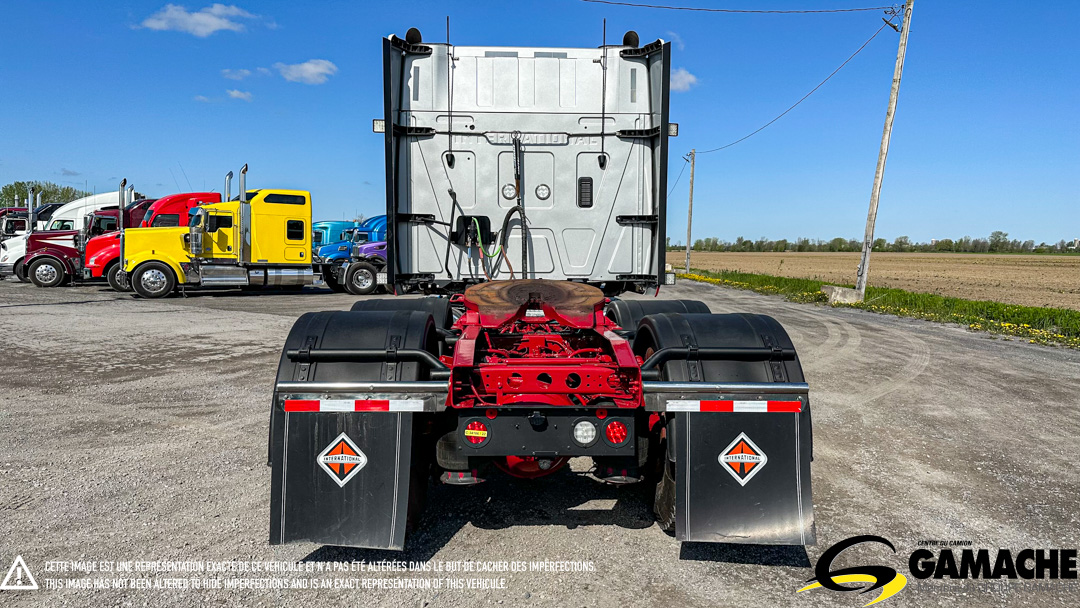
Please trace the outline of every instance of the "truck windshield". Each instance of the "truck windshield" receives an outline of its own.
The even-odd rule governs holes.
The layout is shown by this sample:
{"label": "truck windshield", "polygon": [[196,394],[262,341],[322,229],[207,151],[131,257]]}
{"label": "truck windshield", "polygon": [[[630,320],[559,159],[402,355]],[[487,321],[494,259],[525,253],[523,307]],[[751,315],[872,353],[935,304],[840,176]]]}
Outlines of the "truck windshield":
{"label": "truck windshield", "polygon": [[154,216],[150,225],[152,227],[178,227],[180,224],[178,214],[159,214]]}
{"label": "truck windshield", "polygon": [[312,241],[313,245],[318,245],[322,243],[322,239],[323,235],[321,231],[313,231],[312,236]]}
{"label": "truck windshield", "polygon": [[352,236],[352,242],[355,244],[360,244],[368,242],[369,236],[367,232],[355,231]]}

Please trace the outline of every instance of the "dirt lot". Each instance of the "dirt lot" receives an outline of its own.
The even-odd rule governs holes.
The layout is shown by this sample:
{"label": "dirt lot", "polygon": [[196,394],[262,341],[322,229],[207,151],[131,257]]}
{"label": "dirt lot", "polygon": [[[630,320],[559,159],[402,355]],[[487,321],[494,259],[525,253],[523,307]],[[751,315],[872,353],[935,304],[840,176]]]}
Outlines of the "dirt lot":
{"label": "dirt lot", "polygon": [[[70,579],[79,575],[45,571],[46,561],[213,560],[272,560],[321,568],[342,560],[588,560],[594,572],[504,573],[505,590],[278,589],[206,590],[172,589],[0,591],[0,605],[148,606],[261,605],[517,606],[536,607],[591,606],[862,606],[870,597],[816,590],[796,595],[826,547],[856,534],[879,534],[896,544],[897,556],[882,547],[856,553],[855,564],[885,564],[906,572],[906,557],[926,539],[969,540],[977,548],[1080,548],[1080,415],[1080,352],[994,339],[953,327],[850,310],[789,303],[778,298],[687,282],[665,290],[665,297],[702,299],[716,312],[752,311],[772,314],[786,326],[802,357],[814,410],[813,492],[819,545],[806,548],[679,544],[654,526],[645,489],[604,487],[571,471],[531,484],[499,478],[472,488],[433,487],[423,528],[400,553],[320,547],[313,544],[267,545],[270,479],[266,463],[267,413],[280,346],[297,315],[310,310],[347,309],[355,297],[325,293],[200,295],[159,301],[137,300],[94,287],[46,289],[0,282],[0,576],[20,554],[42,587],[47,579]],[[909,580],[908,588],[881,605],[1077,605],[1077,582]],[[318,571],[270,577],[333,581],[352,574]],[[425,577],[391,572],[362,575],[373,580]]]}
{"label": "dirt lot", "polygon": [[[871,259],[870,285],[979,300],[989,300],[1029,306],[1080,309],[1080,256],[948,254],[908,253],[874,253]],[[731,270],[798,278],[807,278],[842,284],[854,283],[861,253],[744,253],[700,252],[692,254],[691,267],[709,270]],[[680,265],[685,258],[681,252],[669,253],[669,260]]]}

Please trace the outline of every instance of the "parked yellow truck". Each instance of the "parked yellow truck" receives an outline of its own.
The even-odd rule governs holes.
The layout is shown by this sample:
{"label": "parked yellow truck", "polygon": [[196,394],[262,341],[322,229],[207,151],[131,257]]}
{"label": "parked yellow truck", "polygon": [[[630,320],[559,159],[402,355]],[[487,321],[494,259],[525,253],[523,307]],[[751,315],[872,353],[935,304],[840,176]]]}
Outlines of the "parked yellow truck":
{"label": "parked yellow truck", "polygon": [[161,298],[178,289],[276,286],[281,287],[302,287],[316,282],[311,263],[311,197],[308,191],[274,189],[246,190],[245,183],[247,168],[246,164],[240,172],[240,193],[236,200],[230,200],[231,172],[226,177],[224,201],[191,208],[188,226],[126,229],[121,235],[121,253],[122,267],[136,294],[145,298]]}

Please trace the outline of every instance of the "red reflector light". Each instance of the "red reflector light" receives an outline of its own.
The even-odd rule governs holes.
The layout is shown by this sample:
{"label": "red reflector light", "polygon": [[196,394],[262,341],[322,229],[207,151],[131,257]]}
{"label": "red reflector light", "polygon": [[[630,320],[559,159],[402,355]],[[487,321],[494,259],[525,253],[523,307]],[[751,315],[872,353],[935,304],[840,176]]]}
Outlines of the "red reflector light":
{"label": "red reflector light", "polygon": [[464,434],[467,441],[473,444],[480,444],[487,440],[488,436],[488,428],[484,423],[474,420],[467,425]]}
{"label": "red reflector light", "polygon": [[608,413],[606,409],[597,409],[596,414],[597,418],[601,420],[605,419],[607,417]]}
{"label": "red reflector light", "polygon": [[622,422],[616,421],[612,421],[606,425],[604,430],[605,436],[610,443],[617,445],[621,444],[626,441],[628,436],[627,427]]}
{"label": "red reflector light", "polygon": [[492,420],[496,418],[497,416],[497,410],[493,408],[490,408],[486,410],[485,414],[487,418]]}

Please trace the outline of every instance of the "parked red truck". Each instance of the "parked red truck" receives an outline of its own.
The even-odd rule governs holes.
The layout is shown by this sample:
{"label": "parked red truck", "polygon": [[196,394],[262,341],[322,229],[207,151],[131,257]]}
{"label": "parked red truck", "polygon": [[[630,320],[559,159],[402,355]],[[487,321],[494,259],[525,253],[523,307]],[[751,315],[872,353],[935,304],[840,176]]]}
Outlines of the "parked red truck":
{"label": "parked red truck", "polygon": [[[170,195],[157,200],[147,208],[141,219],[124,224],[129,227],[150,228],[183,226],[187,224],[189,210],[201,204],[222,202],[220,193],[208,192],[197,192]],[[107,278],[110,287],[116,291],[130,291],[130,286],[126,280],[121,281],[118,276],[119,246],[120,242],[118,230],[90,238],[85,241],[82,274],[84,279]]]}
{"label": "parked red truck", "polygon": [[[30,280],[38,287],[56,287],[82,275],[84,257],[81,245],[93,236],[116,230],[119,213],[118,207],[111,207],[97,210],[89,214],[82,230],[60,230],[33,232],[28,237],[25,262]],[[126,205],[124,212],[124,221],[126,226],[135,226],[144,216],[147,210],[157,199],[142,199]]]}

